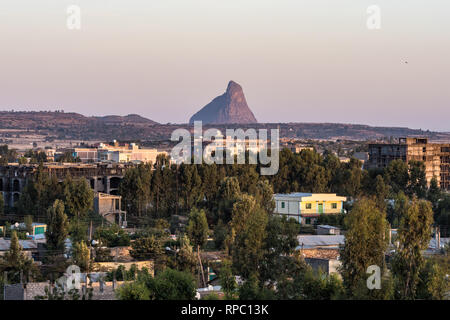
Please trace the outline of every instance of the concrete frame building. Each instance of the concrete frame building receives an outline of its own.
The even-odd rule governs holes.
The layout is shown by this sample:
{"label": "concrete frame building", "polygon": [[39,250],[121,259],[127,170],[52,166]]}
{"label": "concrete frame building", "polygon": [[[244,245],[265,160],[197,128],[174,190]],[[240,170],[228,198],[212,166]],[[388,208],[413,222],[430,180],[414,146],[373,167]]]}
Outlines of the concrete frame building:
{"label": "concrete frame building", "polygon": [[126,211],[121,210],[121,196],[117,195],[112,195],[104,193],[99,192],[95,192],[93,204],[95,212],[105,218],[109,222],[113,224],[116,223],[120,226],[126,226]]}
{"label": "concrete frame building", "polygon": [[438,184],[443,190],[450,190],[450,143],[445,144],[433,143],[428,142],[428,138],[400,138],[398,143],[382,144],[369,144],[369,159],[366,168],[385,168],[392,160],[401,160],[407,162],[411,160],[422,161],[425,165],[427,183],[430,184],[431,178],[436,177]]}
{"label": "concrete frame building", "polygon": [[[100,163],[94,164],[72,163],[44,163],[43,168],[50,176],[54,176],[61,181],[68,175],[74,178],[84,178],[88,180],[92,189],[95,191],[110,194],[118,194],[118,189],[121,181],[127,169],[133,165],[125,164],[104,164]],[[0,166],[0,190],[3,194],[5,205],[13,206],[15,202],[19,200],[20,195],[28,180],[33,177],[39,166],[35,164],[20,165],[18,164],[10,164],[6,166]]]}

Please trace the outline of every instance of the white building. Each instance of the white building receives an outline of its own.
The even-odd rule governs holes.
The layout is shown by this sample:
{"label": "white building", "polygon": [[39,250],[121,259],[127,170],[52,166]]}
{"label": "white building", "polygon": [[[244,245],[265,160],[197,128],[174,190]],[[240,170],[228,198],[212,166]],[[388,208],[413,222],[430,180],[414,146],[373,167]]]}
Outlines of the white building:
{"label": "white building", "polygon": [[346,200],[346,197],[337,196],[336,194],[326,193],[292,193],[290,194],[275,194],[274,198],[276,206],[274,212],[281,215],[285,215],[289,218],[293,218],[301,224],[314,224],[319,216],[323,214],[336,214],[344,212],[343,205]]}

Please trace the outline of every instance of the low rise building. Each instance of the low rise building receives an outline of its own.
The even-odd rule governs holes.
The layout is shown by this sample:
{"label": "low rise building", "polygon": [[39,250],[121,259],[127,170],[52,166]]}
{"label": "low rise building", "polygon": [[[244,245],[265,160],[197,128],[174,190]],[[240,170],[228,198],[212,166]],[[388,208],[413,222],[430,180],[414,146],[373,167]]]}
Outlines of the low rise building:
{"label": "low rise building", "polygon": [[320,235],[340,235],[340,228],[334,226],[326,225],[318,225],[317,228],[317,234]]}
{"label": "low rise building", "polygon": [[94,192],[94,211],[98,214],[105,218],[108,222],[112,223],[116,223],[122,226],[126,226],[126,211],[121,210],[121,196],[117,195],[113,195],[99,192]]}
{"label": "low rise building", "polygon": [[292,193],[288,194],[274,194],[275,208],[274,213],[286,216],[288,218],[293,218],[300,223],[308,225],[315,223],[320,215],[327,214],[336,214],[343,213],[344,211],[343,205],[346,200],[346,197],[337,196],[336,194],[326,193]]}
{"label": "low rise building", "polygon": [[344,244],[345,238],[343,235],[299,235],[297,238],[299,245],[295,250],[299,250],[305,261],[308,264],[316,271],[321,270],[328,274],[339,274],[338,270],[341,264],[339,257],[339,253],[340,247]]}

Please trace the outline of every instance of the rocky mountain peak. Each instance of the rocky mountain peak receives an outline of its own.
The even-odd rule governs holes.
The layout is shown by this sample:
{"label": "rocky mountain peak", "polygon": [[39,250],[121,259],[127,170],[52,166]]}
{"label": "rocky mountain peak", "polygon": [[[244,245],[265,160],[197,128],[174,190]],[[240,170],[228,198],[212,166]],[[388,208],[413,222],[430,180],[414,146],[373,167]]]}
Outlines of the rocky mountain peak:
{"label": "rocky mountain peak", "polygon": [[258,123],[254,115],[248,106],[241,86],[237,83],[231,80],[228,84],[226,91],[223,95],[217,97],[195,114],[191,118],[189,122],[192,123],[195,121],[201,121],[206,124],[216,124],[239,123],[245,124],[252,123]]}

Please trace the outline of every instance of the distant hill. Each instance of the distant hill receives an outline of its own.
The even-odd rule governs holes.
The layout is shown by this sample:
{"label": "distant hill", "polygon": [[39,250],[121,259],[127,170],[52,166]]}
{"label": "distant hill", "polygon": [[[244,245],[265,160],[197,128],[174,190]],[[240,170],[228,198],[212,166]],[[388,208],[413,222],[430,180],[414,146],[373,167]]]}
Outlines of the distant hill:
{"label": "distant hill", "polygon": [[199,111],[193,115],[189,121],[191,124],[195,121],[201,121],[205,124],[241,124],[258,123],[254,115],[248,106],[241,86],[234,81],[230,81],[224,94],[217,97]]}
{"label": "distant hill", "polygon": [[[52,138],[60,139],[93,140],[110,141],[114,139],[121,140],[139,140],[144,141],[169,140],[173,131],[180,128],[184,128],[193,131],[193,126],[188,124],[160,124],[135,114],[131,114],[127,116],[116,116],[86,117],[77,113],[55,112],[18,112],[0,111],[0,124],[1,134],[5,139],[21,132],[37,133]],[[204,124],[202,129],[217,128],[224,133],[226,128],[231,129],[241,128],[245,130],[249,128],[260,129],[280,129],[280,137],[304,139],[329,139],[370,140],[393,137],[421,136],[426,137],[434,141],[450,141],[450,133],[434,132],[427,130],[413,129],[401,127],[374,127],[366,125],[333,123],[247,123],[221,124]]]}
{"label": "distant hill", "polygon": [[96,117],[87,117],[78,113],[55,111],[38,111],[24,112],[0,111],[0,128],[5,129],[9,128],[14,129],[43,129],[53,127],[59,128],[57,127],[65,128],[77,126],[92,126],[105,124],[150,125],[158,124],[156,122],[135,114],[131,114],[126,116],[116,116],[116,115]]}
{"label": "distant hill", "polygon": [[158,124],[155,121],[148,119],[136,114],[128,114],[130,115],[123,116],[111,115],[99,117],[93,117],[105,123],[111,123],[118,124],[122,123],[137,124],[150,124],[148,125]]}

